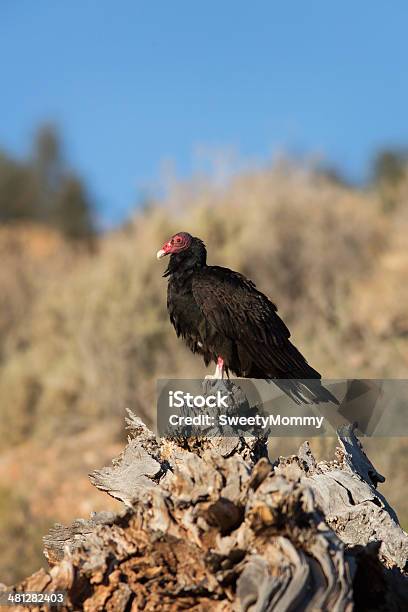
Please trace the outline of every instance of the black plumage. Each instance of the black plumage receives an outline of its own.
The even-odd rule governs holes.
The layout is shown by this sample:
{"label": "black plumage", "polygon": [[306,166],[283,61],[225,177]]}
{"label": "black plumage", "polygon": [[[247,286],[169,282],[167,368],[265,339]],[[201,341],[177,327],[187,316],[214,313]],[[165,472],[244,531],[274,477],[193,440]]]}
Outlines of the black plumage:
{"label": "black plumage", "polygon": [[226,373],[230,372],[239,377],[273,379],[276,384],[296,401],[306,403],[337,402],[336,398],[320,383],[320,374],[309,365],[304,357],[291,342],[289,330],[277,313],[277,307],[264,294],[257,290],[255,284],[242,275],[227,268],[206,265],[207,254],[203,241],[182,231],[173,236],[157,254],[158,258],[170,255],[169,263],[164,276],[168,278],[167,306],[170,319],[178,336],[182,337],[192,352],[202,354],[206,366],[222,357]]}

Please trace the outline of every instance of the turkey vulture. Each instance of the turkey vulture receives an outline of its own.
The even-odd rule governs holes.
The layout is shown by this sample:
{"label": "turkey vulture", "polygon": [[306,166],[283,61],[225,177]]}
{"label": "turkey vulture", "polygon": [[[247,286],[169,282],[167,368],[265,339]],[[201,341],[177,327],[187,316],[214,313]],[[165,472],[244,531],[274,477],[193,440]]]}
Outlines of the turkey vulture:
{"label": "turkey vulture", "polygon": [[239,377],[266,379],[272,379],[287,394],[298,403],[339,402],[321,383],[320,374],[309,365],[304,357],[290,341],[290,332],[277,313],[277,308],[264,294],[257,290],[254,283],[241,274],[224,267],[206,265],[207,253],[203,241],[185,232],[180,232],[171,237],[156,254],[159,259],[170,254],[169,262],[164,277],[168,277],[167,307],[170,318],[178,336],[182,336],[191,351],[202,355],[206,366],[212,361],[217,364],[215,378],[221,378],[230,372]]}

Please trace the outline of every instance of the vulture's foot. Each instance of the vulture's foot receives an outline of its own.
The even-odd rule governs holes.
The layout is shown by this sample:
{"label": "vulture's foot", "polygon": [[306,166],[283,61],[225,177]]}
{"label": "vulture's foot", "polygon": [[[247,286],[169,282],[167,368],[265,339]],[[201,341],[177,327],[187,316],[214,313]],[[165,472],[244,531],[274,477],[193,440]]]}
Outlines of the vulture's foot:
{"label": "vulture's foot", "polygon": [[218,357],[215,373],[212,375],[207,375],[206,374],[205,379],[210,380],[220,380],[224,379],[225,374],[224,369],[224,361],[222,357]]}

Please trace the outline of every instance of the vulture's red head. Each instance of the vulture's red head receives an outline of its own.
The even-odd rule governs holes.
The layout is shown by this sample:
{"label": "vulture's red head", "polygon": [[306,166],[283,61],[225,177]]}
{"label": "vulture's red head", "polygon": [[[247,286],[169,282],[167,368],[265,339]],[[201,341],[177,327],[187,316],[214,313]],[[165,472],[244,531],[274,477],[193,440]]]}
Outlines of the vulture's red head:
{"label": "vulture's red head", "polygon": [[189,233],[185,232],[179,232],[171,237],[162,247],[157,253],[157,260],[167,255],[176,254],[189,249],[193,241],[193,237]]}

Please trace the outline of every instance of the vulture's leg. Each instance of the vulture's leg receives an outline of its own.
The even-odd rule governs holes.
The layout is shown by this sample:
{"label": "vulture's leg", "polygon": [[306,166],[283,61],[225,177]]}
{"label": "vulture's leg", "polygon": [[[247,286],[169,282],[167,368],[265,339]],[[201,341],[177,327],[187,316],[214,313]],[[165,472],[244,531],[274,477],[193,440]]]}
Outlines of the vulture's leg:
{"label": "vulture's leg", "polygon": [[223,358],[219,356],[217,362],[217,364],[215,374],[215,378],[219,379],[223,379],[224,377],[224,362]]}
{"label": "vulture's leg", "polygon": [[214,375],[208,375],[204,378],[209,379],[223,379],[224,377],[224,361],[222,357],[218,357],[216,369]]}

